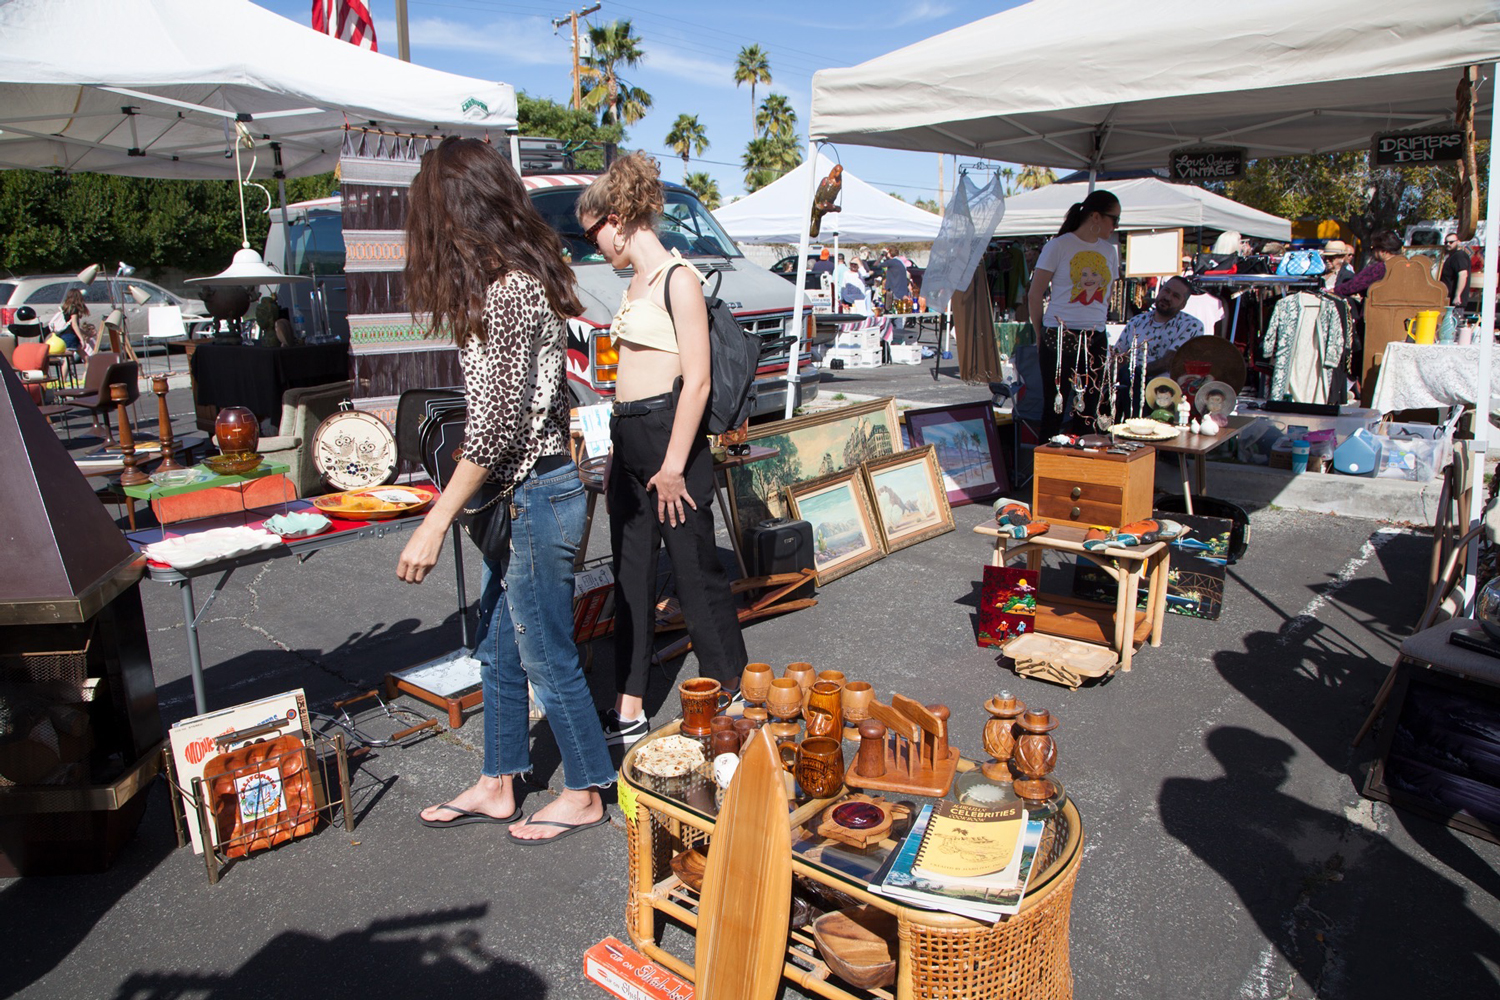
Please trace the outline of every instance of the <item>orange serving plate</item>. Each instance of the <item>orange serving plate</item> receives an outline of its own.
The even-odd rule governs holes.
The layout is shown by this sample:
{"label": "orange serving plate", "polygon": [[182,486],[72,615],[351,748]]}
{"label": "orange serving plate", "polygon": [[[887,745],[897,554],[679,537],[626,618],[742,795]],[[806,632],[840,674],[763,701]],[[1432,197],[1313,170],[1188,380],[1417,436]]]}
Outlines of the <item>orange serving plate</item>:
{"label": "orange serving plate", "polygon": [[[398,518],[425,509],[437,494],[430,487],[416,486],[377,486],[363,488],[317,497],[312,500],[314,507],[328,516],[351,520],[381,520]],[[422,497],[419,502],[399,502],[381,499],[380,493],[404,492]]]}

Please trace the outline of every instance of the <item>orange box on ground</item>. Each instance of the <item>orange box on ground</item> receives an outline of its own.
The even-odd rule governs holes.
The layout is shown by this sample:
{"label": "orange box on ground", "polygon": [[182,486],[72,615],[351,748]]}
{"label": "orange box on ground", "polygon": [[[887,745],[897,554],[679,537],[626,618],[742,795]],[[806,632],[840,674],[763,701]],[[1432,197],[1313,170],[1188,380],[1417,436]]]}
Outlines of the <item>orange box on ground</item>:
{"label": "orange box on ground", "polygon": [[694,1000],[694,986],[613,937],[608,937],[587,950],[584,957],[584,969],[586,977],[614,995],[627,1000]]}

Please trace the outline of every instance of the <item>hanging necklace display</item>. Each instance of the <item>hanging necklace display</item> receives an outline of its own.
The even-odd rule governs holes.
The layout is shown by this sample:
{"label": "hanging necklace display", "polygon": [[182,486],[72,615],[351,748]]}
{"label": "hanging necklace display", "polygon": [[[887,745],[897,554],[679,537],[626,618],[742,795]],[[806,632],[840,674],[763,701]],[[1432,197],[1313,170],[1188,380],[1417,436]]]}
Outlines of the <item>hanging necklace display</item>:
{"label": "hanging necklace display", "polygon": [[1075,363],[1073,371],[1074,392],[1073,409],[1078,415],[1084,415],[1086,410],[1086,398],[1089,381],[1088,355],[1086,351],[1086,344],[1087,336],[1086,332],[1080,331],[1077,337],[1077,348],[1075,352]]}
{"label": "hanging necklace display", "polygon": [[1061,415],[1063,411],[1062,366],[1065,327],[1059,325],[1056,334],[1056,354],[1057,358],[1055,380],[1056,393],[1053,402],[1053,409],[1055,414]]}
{"label": "hanging necklace display", "polygon": [[1145,386],[1147,362],[1147,346],[1144,336],[1132,347],[1137,356],[1136,366],[1138,383],[1138,403],[1135,416],[1142,417],[1145,412]]}

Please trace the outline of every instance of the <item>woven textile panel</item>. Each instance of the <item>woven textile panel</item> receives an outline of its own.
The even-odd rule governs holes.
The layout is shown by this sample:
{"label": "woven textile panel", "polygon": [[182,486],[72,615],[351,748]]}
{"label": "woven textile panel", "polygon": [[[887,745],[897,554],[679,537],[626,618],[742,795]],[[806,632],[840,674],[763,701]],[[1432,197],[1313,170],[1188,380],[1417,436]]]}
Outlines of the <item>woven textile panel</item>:
{"label": "woven textile panel", "polygon": [[432,146],[433,139],[349,131],[340,163],[351,352],[355,383],[354,396],[360,400],[393,397],[408,389],[462,384],[455,347],[448,339],[433,339],[407,309],[404,286],[405,246],[404,232],[410,185],[420,166],[421,155]]}

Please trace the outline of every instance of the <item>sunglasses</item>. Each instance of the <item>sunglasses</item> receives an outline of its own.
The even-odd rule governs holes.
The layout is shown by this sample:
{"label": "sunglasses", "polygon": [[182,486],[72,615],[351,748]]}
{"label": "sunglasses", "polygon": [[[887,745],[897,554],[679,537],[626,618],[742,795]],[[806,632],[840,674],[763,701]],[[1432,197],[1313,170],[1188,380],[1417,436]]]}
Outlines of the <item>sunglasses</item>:
{"label": "sunglasses", "polygon": [[1100,213],[1106,218],[1110,220],[1113,226],[1118,227],[1120,223],[1121,214],[1116,214]]}
{"label": "sunglasses", "polygon": [[602,228],[608,223],[610,216],[607,214],[602,216],[591,226],[584,232],[584,238],[598,250],[600,247],[598,241],[598,235]]}

